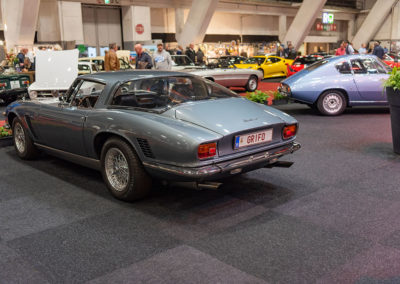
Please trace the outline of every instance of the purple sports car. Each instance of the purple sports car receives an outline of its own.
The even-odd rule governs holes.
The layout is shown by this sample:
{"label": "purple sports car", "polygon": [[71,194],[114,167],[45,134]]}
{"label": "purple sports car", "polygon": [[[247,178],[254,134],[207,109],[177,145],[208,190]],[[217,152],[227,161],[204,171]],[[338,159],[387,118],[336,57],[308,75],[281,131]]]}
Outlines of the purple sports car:
{"label": "purple sports car", "polygon": [[390,67],[374,55],[347,55],[345,56],[333,57],[319,61],[284,80],[279,88],[280,92],[289,96],[292,100],[309,105],[310,107],[315,108],[322,114],[331,116],[340,114],[349,106],[382,105],[387,105],[386,95],[383,91],[383,81],[389,77]]}

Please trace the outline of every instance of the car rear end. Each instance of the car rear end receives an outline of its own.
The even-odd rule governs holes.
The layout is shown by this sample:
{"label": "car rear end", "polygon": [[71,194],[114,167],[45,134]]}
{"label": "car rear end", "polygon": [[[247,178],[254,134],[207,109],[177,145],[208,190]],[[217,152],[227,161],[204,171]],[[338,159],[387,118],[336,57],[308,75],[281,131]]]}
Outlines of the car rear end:
{"label": "car rear end", "polygon": [[25,96],[28,96],[28,93],[27,89],[30,83],[30,79],[28,75],[21,75],[17,74],[15,75],[4,75],[0,76],[0,104],[8,104]]}
{"label": "car rear end", "polygon": [[[282,156],[295,152],[301,147],[295,140],[298,128],[297,120],[278,110],[248,101],[242,98],[219,100],[213,102],[201,103],[197,105],[184,106],[176,109],[176,118],[181,121],[204,128],[218,134],[218,138],[204,141],[199,140],[192,150],[190,163],[169,165],[147,162],[143,164],[150,170],[160,170],[164,172],[163,178],[182,181],[212,181],[264,167],[273,167]],[[235,111],[223,112],[222,105],[229,109],[235,109]],[[208,108],[207,116],[203,115]],[[219,115],[215,115],[219,111]]]}

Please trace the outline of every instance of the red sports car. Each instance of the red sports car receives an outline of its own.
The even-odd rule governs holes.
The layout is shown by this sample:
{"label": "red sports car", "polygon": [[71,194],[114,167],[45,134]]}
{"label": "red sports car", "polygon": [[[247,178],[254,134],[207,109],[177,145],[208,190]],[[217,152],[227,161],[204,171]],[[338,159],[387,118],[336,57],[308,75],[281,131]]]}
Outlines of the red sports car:
{"label": "red sports car", "polygon": [[305,68],[309,65],[310,65],[324,58],[323,56],[319,55],[307,55],[303,56],[297,56],[291,65],[287,65],[288,77]]}
{"label": "red sports car", "polygon": [[393,68],[396,67],[400,67],[399,57],[396,55],[392,53],[388,53],[384,55],[383,60],[386,64]]}

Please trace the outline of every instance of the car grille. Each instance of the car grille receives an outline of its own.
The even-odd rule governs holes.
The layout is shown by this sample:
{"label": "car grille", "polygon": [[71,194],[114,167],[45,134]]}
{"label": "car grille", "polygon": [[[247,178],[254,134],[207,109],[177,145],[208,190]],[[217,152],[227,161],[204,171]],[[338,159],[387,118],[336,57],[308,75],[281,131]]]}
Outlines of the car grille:
{"label": "car grille", "polygon": [[155,158],[155,157],[147,140],[142,138],[137,138],[137,141],[144,155],[145,156],[149,158]]}

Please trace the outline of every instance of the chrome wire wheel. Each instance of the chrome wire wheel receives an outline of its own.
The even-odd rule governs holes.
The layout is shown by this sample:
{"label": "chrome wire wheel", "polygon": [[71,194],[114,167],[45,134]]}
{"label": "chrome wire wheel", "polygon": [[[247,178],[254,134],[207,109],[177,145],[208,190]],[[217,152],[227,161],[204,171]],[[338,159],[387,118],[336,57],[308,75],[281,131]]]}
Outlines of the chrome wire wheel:
{"label": "chrome wire wheel", "polygon": [[17,123],[14,128],[14,142],[17,149],[19,153],[24,153],[26,148],[26,140],[25,133],[21,124],[19,123]]}
{"label": "chrome wire wheel", "polygon": [[335,114],[339,112],[342,109],[343,105],[343,100],[341,96],[335,93],[328,93],[323,99],[323,107],[326,112],[330,114]]}
{"label": "chrome wire wheel", "polygon": [[249,89],[252,90],[256,90],[257,86],[257,79],[256,79],[253,77],[251,77],[248,82]]}
{"label": "chrome wire wheel", "polygon": [[129,171],[129,166],[126,158],[124,154],[117,148],[113,147],[108,150],[105,156],[105,170],[106,176],[109,182],[113,188],[117,191],[121,191],[125,190],[128,185],[130,176]]}

